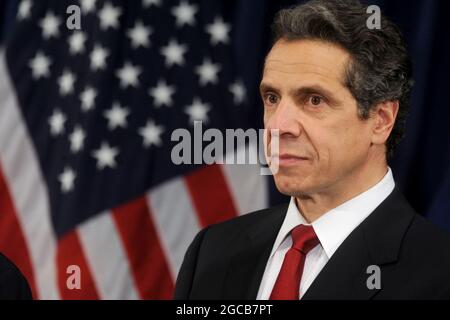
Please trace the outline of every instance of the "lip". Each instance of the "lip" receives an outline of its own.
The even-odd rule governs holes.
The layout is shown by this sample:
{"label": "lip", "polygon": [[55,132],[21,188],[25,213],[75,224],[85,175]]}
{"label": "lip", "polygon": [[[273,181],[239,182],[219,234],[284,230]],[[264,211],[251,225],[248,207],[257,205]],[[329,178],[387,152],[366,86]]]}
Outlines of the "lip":
{"label": "lip", "polygon": [[289,154],[281,154],[277,157],[277,155],[273,155],[272,158],[277,158],[278,158],[279,166],[294,166],[299,164],[303,162],[308,160],[308,158],[300,156]]}

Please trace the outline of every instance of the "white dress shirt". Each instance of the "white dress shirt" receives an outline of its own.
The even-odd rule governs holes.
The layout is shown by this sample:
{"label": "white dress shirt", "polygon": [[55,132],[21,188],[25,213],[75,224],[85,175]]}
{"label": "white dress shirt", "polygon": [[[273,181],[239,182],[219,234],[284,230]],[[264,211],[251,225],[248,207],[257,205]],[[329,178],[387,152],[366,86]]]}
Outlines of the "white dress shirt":
{"label": "white dress shirt", "polygon": [[307,254],[299,290],[299,298],[305,293],[322,269],[338,248],[354,229],[374,211],[388,196],[393,191],[395,184],[391,169],[388,167],[388,171],[382,180],[368,190],[351,199],[326,213],[311,224],[308,224],[296,206],[295,198],[292,196],[287,212],[286,216],[276,239],[266,266],[264,274],[259,289],[257,297],[258,300],[268,300],[280,270],[286,253],[292,247],[292,240],[290,233],[298,224],[311,225],[319,239],[320,243]]}

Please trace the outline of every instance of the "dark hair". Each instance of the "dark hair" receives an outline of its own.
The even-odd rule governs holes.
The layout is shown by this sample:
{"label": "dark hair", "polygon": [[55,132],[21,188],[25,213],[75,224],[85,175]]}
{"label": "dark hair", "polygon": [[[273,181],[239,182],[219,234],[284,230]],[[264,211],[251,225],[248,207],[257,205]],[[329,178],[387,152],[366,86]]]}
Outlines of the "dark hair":
{"label": "dark hair", "polygon": [[368,29],[367,20],[370,15],[366,12],[367,8],[358,1],[354,0],[314,0],[304,4],[279,11],[276,16],[272,28],[274,35],[274,43],[281,39],[290,41],[303,39],[318,40],[329,42],[344,48],[350,54],[351,58],[345,72],[345,84],[357,102],[360,119],[368,119],[371,111],[377,104],[388,101],[399,101],[399,110],[395,124],[386,144],[388,158],[392,157],[395,148],[404,135],[406,118],[409,110],[409,102],[411,89],[413,85],[412,74],[412,66],[403,37],[398,27],[385,16],[381,15],[381,29]]}

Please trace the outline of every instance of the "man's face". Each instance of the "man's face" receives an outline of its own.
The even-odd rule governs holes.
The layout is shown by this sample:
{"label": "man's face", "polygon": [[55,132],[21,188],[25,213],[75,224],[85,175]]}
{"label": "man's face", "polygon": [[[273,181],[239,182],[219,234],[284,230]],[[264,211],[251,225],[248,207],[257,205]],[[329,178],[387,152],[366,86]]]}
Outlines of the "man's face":
{"label": "man's face", "polygon": [[[345,68],[350,58],[346,51],[334,45],[325,42],[304,40],[290,41],[281,40],[276,43],[267,57],[263,77],[260,88],[264,104],[264,117],[265,129],[279,129],[279,170],[274,176],[277,187],[282,193],[293,196],[299,196],[323,192],[333,192],[352,184],[352,178],[368,163],[372,132],[371,120],[362,120],[358,117],[357,104],[350,92],[344,85]],[[268,135],[269,155],[277,156],[270,151],[270,134]]]}

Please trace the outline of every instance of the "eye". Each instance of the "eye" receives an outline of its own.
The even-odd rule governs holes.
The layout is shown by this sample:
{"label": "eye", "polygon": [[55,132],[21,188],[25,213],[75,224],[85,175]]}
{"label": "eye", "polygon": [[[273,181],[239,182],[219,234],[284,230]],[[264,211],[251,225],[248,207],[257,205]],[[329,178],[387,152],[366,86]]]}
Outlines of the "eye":
{"label": "eye", "polygon": [[264,95],[264,102],[269,105],[273,105],[277,104],[279,100],[277,96],[273,94],[269,93]]}
{"label": "eye", "polygon": [[309,97],[308,100],[309,103],[314,106],[319,106],[324,100],[321,96],[315,95],[313,95]]}

